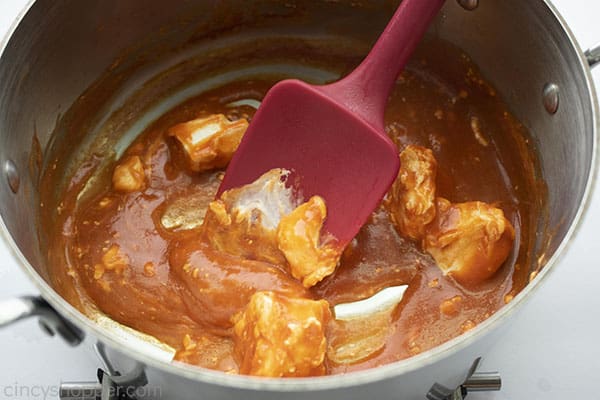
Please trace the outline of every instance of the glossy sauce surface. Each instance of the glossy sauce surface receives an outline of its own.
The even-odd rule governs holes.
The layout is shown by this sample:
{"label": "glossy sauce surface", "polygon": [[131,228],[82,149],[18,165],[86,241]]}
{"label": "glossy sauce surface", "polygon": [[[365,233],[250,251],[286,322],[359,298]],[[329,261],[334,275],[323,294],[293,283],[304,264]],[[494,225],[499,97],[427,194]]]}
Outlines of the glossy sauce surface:
{"label": "glossy sauce surface", "polygon": [[[77,197],[95,161],[79,166],[62,203],[70,216],[61,220],[61,236],[51,244],[50,252],[67,254],[69,279],[55,278],[55,284],[84,297],[116,321],[156,337],[178,350],[176,359],[204,367],[235,372],[237,367],[232,350],[231,315],[245,306],[250,295],[257,290],[275,290],[316,299],[326,299],[331,305],[362,299],[386,287],[404,284],[410,285],[403,300],[393,315],[390,333],[383,348],[368,359],[355,364],[337,365],[329,361],[326,371],[331,374],[368,368],[406,358],[434,347],[475,327],[510,300],[526,284],[528,259],[532,244],[529,239],[537,200],[533,187],[535,168],[534,156],[528,147],[525,130],[507,110],[493,88],[486,83],[466,56],[457,54],[453,75],[463,79],[450,79],[430,64],[445,62],[431,57],[426,60],[418,57],[400,77],[386,110],[386,130],[401,150],[406,144],[417,144],[432,149],[439,165],[437,184],[439,195],[455,202],[477,200],[492,203],[502,209],[517,231],[515,248],[502,268],[488,281],[472,287],[464,287],[442,274],[432,258],[415,243],[398,235],[384,207],[378,209],[344,253],[335,273],[311,289],[306,289],[280,266],[245,260],[217,252],[198,239],[198,229],[206,206],[213,198],[224,171],[197,173],[188,171],[166,130],[175,124],[215,113],[222,113],[232,120],[242,117],[251,118],[255,110],[250,106],[228,107],[227,103],[244,98],[260,99],[275,81],[269,78],[236,81],[187,101],[160,117],[129,146],[124,156],[138,155],[147,167],[147,186],[143,191],[126,194],[113,191],[109,179],[97,180],[94,195],[77,203]],[[99,273],[96,267],[113,245],[126,255],[126,265],[121,274]],[[180,269],[187,262],[202,267],[194,280]],[[332,321],[328,341],[336,341],[345,332]]]}

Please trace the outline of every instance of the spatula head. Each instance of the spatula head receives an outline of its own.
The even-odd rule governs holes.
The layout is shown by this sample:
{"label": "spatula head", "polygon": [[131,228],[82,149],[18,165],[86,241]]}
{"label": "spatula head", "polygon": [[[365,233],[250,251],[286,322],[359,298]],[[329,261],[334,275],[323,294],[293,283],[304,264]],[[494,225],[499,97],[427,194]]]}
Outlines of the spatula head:
{"label": "spatula head", "polygon": [[399,167],[398,149],[383,131],[379,131],[320,91],[317,87],[295,80],[286,80],[277,84],[269,91],[251,122],[228,168],[218,193],[250,183],[269,170],[275,168],[284,168],[292,171],[292,180],[299,185],[300,193],[305,200],[316,194],[324,198],[329,212],[323,229],[334,236],[343,245],[350,242],[380,202],[395,178]]}

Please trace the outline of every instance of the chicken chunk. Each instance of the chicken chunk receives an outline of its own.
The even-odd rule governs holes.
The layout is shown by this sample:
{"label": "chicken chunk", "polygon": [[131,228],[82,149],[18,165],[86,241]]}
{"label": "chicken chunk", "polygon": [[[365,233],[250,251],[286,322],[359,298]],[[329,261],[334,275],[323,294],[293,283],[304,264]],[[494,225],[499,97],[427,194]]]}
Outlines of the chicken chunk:
{"label": "chicken chunk", "polygon": [[192,171],[199,172],[225,167],[230,161],[242,138],[248,126],[247,120],[243,119],[231,122],[222,114],[216,114],[205,118],[200,118],[175,125],[168,130],[168,135],[175,137],[185,154],[188,166]]}
{"label": "chicken chunk", "polygon": [[113,186],[118,192],[131,192],[140,191],[145,188],[145,176],[144,167],[139,156],[128,156],[115,167],[112,178]]}
{"label": "chicken chunk", "polygon": [[324,361],[327,347],[325,328],[331,317],[328,303],[324,300],[317,301],[298,298],[293,298],[267,291],[255,293],[244,311],[234,317],[235,324],[234,329],[235,351],[239,361],[240,373],[271,377],[299,377],[325,374]]}
{"label": "chicken chunk", "polygon": [[289,170],[275,169],[266,173],[251,184],[224,192],[221,198],[210,203],[203,227],[206,238],[216,249],[243,258],[257,260],[285,266],[289,265],[292,275],[303,282],[304,287],[311,287],[333,272],[337,265],[343,249],[337,246],[334,238],[322,239],[321,230],[326,217],[326,205],[322,198],[315,196],[298,206],[290,188],[286,187],[286,180],[289,176]]}
{"label": "chicken chunk", "polygon": [[513,225],[506,219],[502,210],[486,203],[476,201],[454,204],[443,198],[437,198],[437,216],[434,222],[429,226],[423,242],[424,249],[431,254],[440,268],[461,283],[472,284],[480,282],[492,276],[507,258],[512,248],[515,235]]}
{"label": "chicken chunk", "polygon": [[400,234],[414,240],[419,240],[423,238],[426,226],[435,218],[435,199],[437,163],[431,150],[419,146],[409,145],[400,153],[401,164],[398,176],[390,190],[387,204],[392,219]]}
{"label": "chicken chunk", "polygon": [[286,188],[285,181],[289,175],[289,171],[278,169],[273,169],[251,184],[226,191],[222,194],[221,198],[210,203],[204,220],[203,229],[207,240],[218,250],[243,258],[269,262],[274,264],[285,265],[286,261],[277,244],[277,228],[282,217],[292,212],[296,205],[292,197],[291,189]]}
{"label": "chicken chunk", "polygon": [[436,198],[436,180],[437,163],[431,150],[418,146],[408,145],[400,155],[401,165],[399,174],[390,191],[387,204],[392,221],[400,234],[414,240],[421,240],[423,249],[431,254],[442,271],[453,276],[459,282],[469,284],[483,281],[495,273],[508,256],[514,240],[514,229],[501,210],[489,204],[477,201],[454,204],[442,198]]}
{"label": "chicken chunk", "polygon": [[314,285],[327,276],[333,273],[341,256],[342,249],[333,241],[322,243],[321,230],[325,220],[327,211],[324,200],[318,196],[313,196],[308,202],[304,203],[282,218],[279,224],[277,234],[278,245],[289,264],[291,273],[294,277],[302,281],[303,285],[308,288]]}
{"label": "chicken chunk", "polygon": [[190,316],[197,322],[219,334],[227,334],[233,325],[231,321],[232,316],[245,309],[252,295],[258,291],[272,291],[292,297],[305,297],[309,295],[305,288],[284,269],[264,262],[242,259],[217,251],[194,236],[191,236],[175,243],[169,253],[170,272],[179,280],[185,289],[181,291],[181,296],[188,308]]}

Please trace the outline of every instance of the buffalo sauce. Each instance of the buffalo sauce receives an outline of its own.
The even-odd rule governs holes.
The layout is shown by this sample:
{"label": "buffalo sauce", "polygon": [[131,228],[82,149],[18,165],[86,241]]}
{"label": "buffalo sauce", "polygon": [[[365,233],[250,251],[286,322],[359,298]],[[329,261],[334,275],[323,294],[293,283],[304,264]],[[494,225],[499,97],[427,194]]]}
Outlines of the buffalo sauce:
{"label": "buffalo sauce", "polygon": [[[383,347],[367,359],[353,364],[326,363],[328,374],[368,368],[400,360],[425,351],[466,332],[496,312],[525,285],[532,251],[532,236],[539,195],[535,190],[535,158],[528,144],[527,133],[465,55],[457,57],[460,80],[445,75],[440,65],[447,61],[417,54],[408,69],[402,73],[390,98],[386,114],[386,130],[400,149],[411,143],[432,149],[438,162],[437,194],[454,202],[480,200],[499,206],[516,229],[515,248],[499,272],[483,283],[467,287],[442,274],[432,258],[416,243],[398,235],[384,207],[378,208],[345,251],[334,274],[307,290],[280,266],[252,262],[216,252],[200,241],[197,233],[207,204],[212,200],[224,173],[221,169],[197,174],[188,170],[166,129],[202,115],[223,113],[230,119],[251,118],[255,110],[247,105],[227,107],[231,101],[249,96],[259,101],[276,80],[268,78],[235,81],[191,99],[164,114],[134,140],[121,157],[138,157],[144,163],[146,180],[143,190],[127,193],[114,191],[108,173],[95,180],[93,195],[78,199],[91,169],[100,167],[100,160],[92,158],[76,170],[61,203],[66,218],[59,218],[60,234],[48,247],[50,263],[66,253],[67,274],[54,276],[53,283],[74,302],[82,299],[117,321],[155,337],[176,349],[178,360],[208,368],[236,373],[237,365],[233,352],[231,315],[245,305],[253,289],[265,287],[316,299],[325,299],[331,305],[365,298],[388,286],[409,285],[401,303],[392,316],[390,330]],[[333,320],[328,340],[338,340],[343,331],[336,328]],[[176,206],[182,209],[180,213],[167,213]]]}

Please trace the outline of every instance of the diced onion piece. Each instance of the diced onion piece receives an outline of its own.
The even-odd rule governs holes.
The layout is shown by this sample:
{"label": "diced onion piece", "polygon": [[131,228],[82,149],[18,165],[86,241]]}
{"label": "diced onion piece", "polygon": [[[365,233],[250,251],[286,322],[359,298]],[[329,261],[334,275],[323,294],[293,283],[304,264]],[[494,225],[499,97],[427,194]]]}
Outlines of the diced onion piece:
{"label": "diced onion piece", "polygon": [[249,98],[247,99],[243,99],[232,102],[227,104],[227,107],[232,107],[247,106],[251,107],[255,109],[258,109],[261,103],[260,101],[253,99]]}
{"label": "diced onion piece", "polygon": [[397,306],[401,301],[408,285],[403,285],[385,288],[374,295],[366,299],[354,302],[337,304],[334,308],[335,320],[345,320],[345,321],[369,317],[371,315],[389,310]]}

